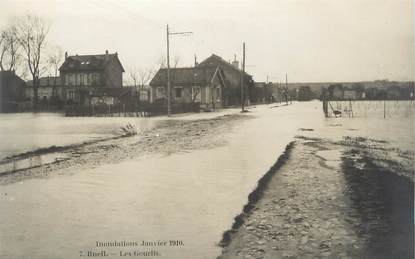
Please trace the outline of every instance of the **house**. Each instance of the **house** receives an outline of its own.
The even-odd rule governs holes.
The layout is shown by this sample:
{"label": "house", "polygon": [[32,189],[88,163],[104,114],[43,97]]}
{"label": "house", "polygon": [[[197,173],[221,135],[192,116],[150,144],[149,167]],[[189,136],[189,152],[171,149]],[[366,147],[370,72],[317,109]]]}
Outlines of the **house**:
{"label": "house", "polygon": [[354,100],[358,99],[357,91],[353,89],[345,88],[343,92],[343,99],[346,100]]}
{"label": "house", "polygon": [[[50,102],[54,98],[56,98],[56,100],[62,99],[63,88],[62,84],[61,77],[51,77],[47,76],[49,77],[43,77],[39,78],[38,87],[38,99],[42,105],[42,103],[45,103]],[[33,88],[33,80],[31,80],[26,82],[25,95],[25,96],[31,100],[33,100],[34,93]]]}
{"label": "house", "polygon": [[254,87],[255,88],[251,89],[250,97],[252,102],[255,103],[270,103],[274,102],[278,100],[279,93],[277,84],[276,84],[269,82],[256,82],[254,83]]}
{"label": "house", "polygon": [[59,69],[63,87],[62,97],[65,101],[82,105],[89,104],[91,97],[97,89],[106,88],[122,88],[122,76],[125,71],[118,57],[118,53],[110,54],[106,50],[105,54],[93,55],[79,55],[69,56],[65,53],[65,60]]}
{"label": "house", "polygon": [[332,84],[328,87],[329,97],[332,100],[342,100],[344,96],[344,92],[343,85],[341,84]]}
{"label": "house", "polygon": [[[238,67],[238,63],[236,60],[231,63],[214,54],[200,63],[195,62],[194,67],[178,68],[171,68],[171,75],[172,103],[198,103],[202,109],[211,109],[213,108],[240,104],[241,96],[241,78],[242,72]],[[156,74],[150,82],[151,92],[150,100],[154,103],[165,103],[167,99],[167,68],[161,68]],[[254,85],[252,76],[244,72],[244,87],[246,96],[250,96],[249,92]]]}
{"label": "house", "polygon": [[15,112],[19,110],[19,104],[24,101],[25,97],[24,98],[24,93],[25,81],[16,75],[14,71],[0,71],[0,113],[7,112]]}
{"label": "house", "polygon": [[386,91],[386,98],[388,99],[397,100],[401,98],[401,89],[397,87],[389,87]]}
{"label": "house", "polygon": [[[199,64],[195,64],[195,66],[200,67],[219,67],[223,75],[224,83],[225,87],[223,93],[223,102],[224,106],[235,105],[239,105],[241,98],[240,90],[241,84],[241,75],[242,71],[239,67],[239,63],[235,57],[233,62],[227,61],[217,55],[213,54]],[[251,75],[245,72],[244,75],[244,91],[245,95],[250,97],[245,97],[247,101],[251,101],[251,91],[254,86],[254,82]]]}
{"label": "house", "polygon": [[[225,87],[223,71],[221,70],[219,66],[195,66],[197,67],[177,68],[170,69],[171,91],[171,99],[172,103],[195,103],[200,104],[200,108],[208,110],[214,108],[222,107],[224,103],[223,96],[223,92]],[[167,69],[161,67],[150,82],[151,92],[151,100],[155,103],[160,103],[165,104],[167,101]]]}
{"label": "house", "polygon": [[316,97],[314,93],[309,86],[301,86],[298,90],[298,100],[301,101],[309,101],[315,98]]}

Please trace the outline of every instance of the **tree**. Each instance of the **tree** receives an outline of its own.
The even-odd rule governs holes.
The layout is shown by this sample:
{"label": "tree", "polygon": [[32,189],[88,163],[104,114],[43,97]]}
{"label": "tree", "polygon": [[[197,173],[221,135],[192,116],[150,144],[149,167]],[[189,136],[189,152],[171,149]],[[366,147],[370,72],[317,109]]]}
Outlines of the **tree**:
{"label": "tree", "polygon": [[149,69],[142,69],[138,71],[140,86],[140,88],[144,88],[144,87],[151,79],[154,74],[155,70],[151,68],[147,68]]}
{"label": "tree", "polygon": [[19,44],[17,39],[16,30],[14,26],[9,26],[4,29],[0,31],[0,71],[10,71],[15,70],[17,64],[19,60]]}
{"label": "tree", "polygon": [[39,80],[41,72],[41,68],[42,56],[43,55],[46,43],[46,37],[49,31],[49,27],[44,20],[37,16],[30,15],[26,15],[26,16],[18,18],[15,22],[14,26],[19,44],[22,49],[23,55],[26,60],[29,71],[32,77],[33,83],[33,91],[34,97],[33,101],[34,109],[37,110],[38,104],[38,94]]}
{"label": "tree", "polygon": [[57,78],[59,67],[63,60],[63,55],[64,57],[63,51],[60,47],[56,46],[57,47],[53,47],[49,56],[47,60],[47,64],[48,64],[50,68],[49,70],[49,74],[52,74],[54,78],[53,83],[52,92],[52,96],[55,97],[56,96],[56,92]]}

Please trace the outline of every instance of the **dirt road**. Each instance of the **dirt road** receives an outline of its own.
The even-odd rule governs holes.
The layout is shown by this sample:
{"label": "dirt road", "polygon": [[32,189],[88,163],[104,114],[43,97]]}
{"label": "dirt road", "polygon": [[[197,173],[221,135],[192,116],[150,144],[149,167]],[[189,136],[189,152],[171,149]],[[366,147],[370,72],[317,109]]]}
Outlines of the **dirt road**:
{"label": "dirt road", "polygon": [[248,205],[248,210],[237,218],[241,225],[227,233],[222,241],[224,248],[220,258],[376,258],[413,258],[413,236],[414,232],[413,217],[413,182],[407,177],[398,175],[391,170],[396,170],[395,166],[401,165],[401,173],[408,175],[410,163],[393,163],[390,159],[388,167],[382,167],[385,163],[385,158],[372,155],[383,150],[380,144],[366,139],[350,139],[337,143],[319,139],[310,139],[301,136],[295,142],[294,146],[288,150],[286,162],[274,172],[270,178],[259,200]]}

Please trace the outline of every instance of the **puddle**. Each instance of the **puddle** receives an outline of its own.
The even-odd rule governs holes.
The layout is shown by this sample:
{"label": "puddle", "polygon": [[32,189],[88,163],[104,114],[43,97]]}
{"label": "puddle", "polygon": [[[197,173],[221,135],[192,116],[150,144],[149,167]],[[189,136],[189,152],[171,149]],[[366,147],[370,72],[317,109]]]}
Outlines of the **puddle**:
{"label": "puddle", "polygon": [[323,158],[323,163],[328,167],[338,169],[340,164],[341,158],[341,154],[340,150],[321,150],[316,153],[316,155],[322,158]]}
{"label": "puddle", "polygon": [[59,162],[68,159],[68,156],[64,154],[60,153],[50,153],[52,154],[48,154],[33,156],[26,158],[12,161],[3,163],[0,164],[0,175],[12,172],[19,170],[32,168],[37,167],[43,165]]}

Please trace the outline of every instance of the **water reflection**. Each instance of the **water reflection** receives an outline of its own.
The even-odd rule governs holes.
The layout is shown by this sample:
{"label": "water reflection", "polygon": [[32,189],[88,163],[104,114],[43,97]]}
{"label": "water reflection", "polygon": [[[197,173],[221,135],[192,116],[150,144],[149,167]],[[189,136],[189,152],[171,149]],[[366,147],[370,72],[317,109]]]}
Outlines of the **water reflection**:
{"label": "water reflection", "polygon": [[52,163],[59,162],[68,158],[68,156],[64,154],[58,153],[51,153],[53,154],[37,155],[11,161],[7,161],[0,164],[0,175],[14,172],[18,170],[20,170],[32,168]]}

